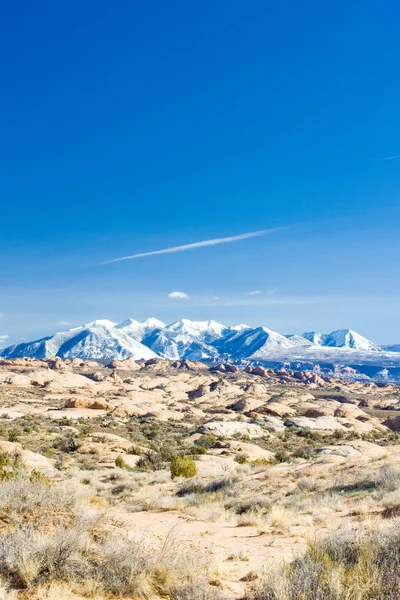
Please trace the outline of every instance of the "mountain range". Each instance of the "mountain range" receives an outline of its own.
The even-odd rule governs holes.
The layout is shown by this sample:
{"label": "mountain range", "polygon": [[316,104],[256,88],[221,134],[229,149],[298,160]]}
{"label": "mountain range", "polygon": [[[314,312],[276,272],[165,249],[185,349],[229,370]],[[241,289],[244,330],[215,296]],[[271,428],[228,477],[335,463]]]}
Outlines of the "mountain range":
{"label": "mountain range", "polygon": [[122,359],[132,356],[135,360],[159,357],[175,360],[195,360],[213,362],[228,360],[235,362],[249,361],[267,364],[276,368],[290,364],[292,368],[305,369],[318,367],[332,371],[341,366],[368,365],[381,373],[384,368],[398,369],[400,379],[400,346],[380,347],[356,332],[349,329],[336,330],[328,334],[313,331],[302,334],[282,334],[262,326],[254,328],[243,324],[228,327],[215,321],[193,321],[185,319],[169,324],[153,318],[140,322],[130,318],[120,323],[104,320],[96,320],[79,327],[34,341],[9,346],[0,352],[2,358],[32,357],[39,358],[59,357],[101,360]]}

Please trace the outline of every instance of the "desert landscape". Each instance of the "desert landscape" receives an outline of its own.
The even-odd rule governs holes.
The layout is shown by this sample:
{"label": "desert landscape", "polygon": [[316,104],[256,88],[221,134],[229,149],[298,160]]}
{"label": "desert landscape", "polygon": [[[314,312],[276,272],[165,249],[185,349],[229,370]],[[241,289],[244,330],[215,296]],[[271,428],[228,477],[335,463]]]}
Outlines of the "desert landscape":
{"label": "desert landscape", "polygon": [[276,370],[250,366],[243,370],[229,363],[209,366],[199,362],[162,360],[114,360],[107,364],[77,359],[0,359],[0,520],[1,590],[3,599],[118,598],[191,600],[242,599],[250,600],[398,598],[398,517],[400,513],[400,389],[394,385],[337,380],[306,371]]}

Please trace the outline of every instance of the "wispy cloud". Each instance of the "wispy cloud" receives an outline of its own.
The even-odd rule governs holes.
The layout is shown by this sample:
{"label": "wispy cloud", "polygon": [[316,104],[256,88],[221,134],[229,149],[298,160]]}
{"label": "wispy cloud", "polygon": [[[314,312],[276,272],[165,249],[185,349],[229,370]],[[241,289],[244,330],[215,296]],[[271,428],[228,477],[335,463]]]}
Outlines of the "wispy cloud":
{"label": "wispy cloud", "polygon": [[169,298],[176,299],[188,299],[189,297],[190,296],[186,293],[181,291],[172,291],[168,296]]}
{"label": "wispy cloud", "polygon": [[70,322],[62,320],[59,321],[58,320],[56,324],[59,325],[70,325]]}
{"label": "wispy cloud", "polygon": [[8,339],[9,339],[9,335],[0,335],[0,342],[4,341]]}
{"label": "wispy cloud", "polygon": [[191,250],[203,247],[213,246],[223,244],[236,242],[251,238],[263,236],[272,233],[282,230],[287,229],[287,227],[280,228],[275,228],[240,234],[235,236],[211,239],[173,247],[141,253],[139,253],[106,261],[100,264],[108,264],[128,260],[141,258],[150,256],[175,253]]}
{"label": "wispy cloud", "polygon": [[394,160],[398,160],[400,159],[400,155],[394,155],[392,156],[382,157],[374,159],[371,159],[370,163],[371,162],[387,161]]}
{"label": "wispy cloud", "polygon": [[259,290],[253,290],[255,291],[246,292],[246,294],[252,296],[261,295],[261,291]]}

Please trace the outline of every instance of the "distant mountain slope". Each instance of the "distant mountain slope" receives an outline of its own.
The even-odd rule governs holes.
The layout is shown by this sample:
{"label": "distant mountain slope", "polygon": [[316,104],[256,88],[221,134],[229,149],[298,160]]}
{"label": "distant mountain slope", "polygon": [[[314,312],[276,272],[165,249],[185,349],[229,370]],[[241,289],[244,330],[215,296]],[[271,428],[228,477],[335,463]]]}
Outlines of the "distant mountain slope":
{"label": "distant mountain slope", "polygon": [[309,332],[302,333],[302,337],[317,345],[322,346],[328,336],[327,334],[320,333],[318,332],[313,331]]}
{"label": "distant mountain slope", "polygon": [[225,338],[219,340],[213,344],[222,355],[226,355],[233,358],[248,358],[261,360],[269,351],[288,349],[292,348],[296,345],[283,335],[264,327],[259,327],[254,329],[245,329],[228,333]]}
{"label": "distant mountain slope", "polygon": [[141,322],[131,318],[117,324],[108,320],[95,320],[83,326],[30,342],[22,343],[5,348],[0,355],[8,358],[26,356],[40,358],[56,357],[106,360],[115,358],[121,359],[131,355],[135,360],[157,356],[173,360],[182,359],[210,361],[226,360],[241,360],[303,364],[312,365],[327,363],[347,365],[370,362],[379,363],[379,355],[390,365],[396,358],[395,352],[386,352],[359,334],[349,329],[338,330],[330,333],[305,332],[302,336],[297,334],[285,335],[264,327],[251,328],[247,324],[228,327],[216,321],[194,321],[183,319],[167,325],[153,317]]}
{"label": "distant mountain slope", "polygon": [[56,356],[63,358],[102,359],[121,359],[131,356],[136,360],[143,358],[147,359],[156,356],[152,350],[112,326],[94,323],[65,332],[58,333],[51,337],[43,338],[37,341],[10,346],[1,352],[1,356],[8,358],[14,358],[26,356],[38,358],[48,358]]}
{"label": "distant mountain slope", "polygon": [[383,351],[390,352],[400,352],[400,344],[396,344],[392,345],[387,345],[381,346],[381,348]]}
{"label": "distant mountain slope", "polygon": [[155,330],[159,329],[163,329],[166,325],[161,321],[154,318],[150,318],[144,321],[140,322],[130,318],[120,323],[115,325],[115,327],[136,340],[140,341],[146,336],[150,334]]}
{"label": "distant mountain slope", "polygon": [[349,329],[341,329],[343,330],[338,330],[331,333],[324,339],[323,345],[328,347],[349,348],[366,351],[381,351],[381,348],[374,344],[370,341],[356,332]]}

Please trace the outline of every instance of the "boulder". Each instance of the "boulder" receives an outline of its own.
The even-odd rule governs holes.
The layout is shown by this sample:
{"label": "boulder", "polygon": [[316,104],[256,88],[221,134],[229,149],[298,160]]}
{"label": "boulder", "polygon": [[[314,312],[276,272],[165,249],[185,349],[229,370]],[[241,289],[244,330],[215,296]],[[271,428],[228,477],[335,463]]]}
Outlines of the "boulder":
{"label": "boulder", "polygon": [[263,437],[267,434],[262,428],[257,425],[250,423],[246,423],[234,421],[212,421],[202,426],[198,431],[201,433],[212,433],[224,437],[230,437],[238,435],[242,435],[251,438]]}
{"label": "boulder", "polygon": [[85,408],[99,410],[108,410],[114,407],[110,404],[106,400],[102,399],[80,398],[71,398],[65,401],[64,408]]}
{"label": "boulder", "polygon": [[391,417],[383,422],[382,424],[387,427],[391,430],[395,432],[396,432],[400,431],[400,416],[394,416],[396,417]]}
{"label": "boulder", "polygon": [[132,371],[140,369],[140,365],[134,360],[132,356],[131,356],[124,360],[113,360],[105,367],[107,368]]}
{"label": "boulder", "polygon": [[327,416],[320,417],[313,419],[302,416],[297,417],[293,417],[285,421],[285,426],[290,427],[302,428],[306,429],[326,431],[345,430],[346,428],[333,417]]}

